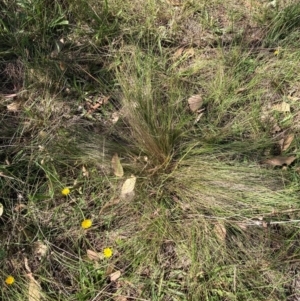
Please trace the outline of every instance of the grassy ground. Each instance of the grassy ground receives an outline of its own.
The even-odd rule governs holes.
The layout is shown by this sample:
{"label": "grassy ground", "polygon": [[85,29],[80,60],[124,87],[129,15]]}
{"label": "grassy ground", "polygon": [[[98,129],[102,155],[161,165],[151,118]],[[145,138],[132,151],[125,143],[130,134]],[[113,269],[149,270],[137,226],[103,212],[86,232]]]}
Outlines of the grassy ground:
{"label": "grassy ground", "polygon": [[62,0],[23,0],[0,2],[0,119],[0,203],[4,206],[0,220],[0,258],[1,300],[71,300],[88,301],[112,300],[116,301],[143,300],[179,301],[188,300],[286,300],[295,301],[300,299],[299,198],[299,130],[300,108],[299,62],[300,6],[297,0],[271,2],[254,0],[227,1],[171,0],[124,1]]}

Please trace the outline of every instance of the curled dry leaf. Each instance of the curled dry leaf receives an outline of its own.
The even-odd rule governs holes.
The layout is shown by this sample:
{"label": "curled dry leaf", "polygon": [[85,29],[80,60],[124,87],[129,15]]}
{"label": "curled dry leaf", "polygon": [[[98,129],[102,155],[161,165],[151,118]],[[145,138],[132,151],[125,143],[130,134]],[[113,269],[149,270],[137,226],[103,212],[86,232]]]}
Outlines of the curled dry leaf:
{"label": "curled dry leaf", "polygon": [[120,113],[118,112],[113,112],[111,116],[111,122],[114,124],[118,122],[116,121],[118,121],[120,117]]}
{"label": "curled dry leaf", "polygon": [[122,177],[124,174],[123,168],[120,162],[120,160],[117,153],[113,155],[111,162],[112,166],[115,176],[120,177]]}
{"label": "curled dry leaf", "polygon": [[104,259],[104,257],[102,253],[96,252],[89,249],[87,251],[87,256],[90,260],[94,261],[98,261]]}
{"label": "curled dry leaf", "polygon": [[116,296],[114,300],[117,301],[128,301],[127,297],[123,296]]}
{"label": "curled dry leaf", "polygon": [[294,162],[296,158],[296,156],[291,156],[287,157],[281,156],[278,156],[262,161],[262,164],[265,164],[276,167],[276,166],[280,166],[287,165],[287,166]]}
{"label": "curled dry leaf", "polygon": [[6,98],[12,98],[17,96],[19,94],[13,93],[15,94],[12,94],[2,95]]}
{"label": "curled dry leaf", "polygon": [[60,61],[59,63],[59,67],[61,71],[65,71],[66,67],[66,64],[64,62]]}
{"label": "curled dry leaf", "polygon": [[237,223],[237,225],[240,229],[245,230],[247,230],[248,226],[246,223]]}
{"label": "curled dry leaf", "polygon": [[85,166],[83,164],[82,169],[82,173],[83,177],[89,178],[87,177],[89,177],[89,173]]}
{"label": "curled dry leaf", "polygon": [[116,280],[120,278],[121,274],[121,271],[117,271],[112,273],[109,275],[109,277],[111,282],[115,282]]}
{"label": "curled dry leaf", "polygon": [[289,134],[288,136],[284,138],[282,146],[282,151],[284,151],[288,149],[292,142],[294,138],[294,134]]}
{"label": "curled dry leaf", "polygon": [[295,102],[300,100],[300,98],[298,97],[294,97],[290,95],[286,97],[288,98],[288,99]]}
{"label": "curled dry leaf", "polygon": [[218,223],[215,224],[214,229],[215,234],[218,239],[219,240],[223,242],[224,242],[226,238],[226,234],[227,232],[225,227],[224,224],[218,222]]}
{"label": "curled dry leaf", "polygon": [[3,205],[4,204],[0,203],[0,218],[2,216],[4,209]]}
{"label": "curled dry leaf", "polygon": [[182,6],[183,5],[182,1],[178,0],[171,0],[169,1],[168,1],[171,5],[177,7],[178,6]]}
{"label": "curled dry leaf", "polygon": [[14,209],[16,212],[22,212],[22,210],[24,210],[28,207],[24,204],[21,204],[21,203],[17,205],[16,206]]}
{"label": "curled dry leaf", "polygon": [[7,106],[7,110],[10,112],[16,112],[18,111],[20,107],[20,103],[16,102],[14,102],[8,105]]}
{"label": "curled dry leaf", "polygon": [[279,103],[272,106],[273,110],[281,112],[290,112],[290,104],[285,102],[281,102],[283,103]]}
{"label": "curled dry leaf", "polygon": [[200,109],[203,103],[203,102],[202,98],[200,94],[195,94],[197,95],[192,95],[188,100],[189,107],[192,112],[196,112],[199,108]]}
{"label": "curled dry leaf", "polygon": [[34,278],[32,274],[33,273],[30,273],[26,275],[29,277],[28,294],[28,301],[39,301],[41,298],[41,288],[39,284]]}
{"label": "curled dry leaf", "polygon": [[190,58],[194,56],[195,55],[195,51],[194,48],[189,48],[185,51],[184,52],[184,56],[187,56],[185,57]]}
{"label": "curled dry leaf", "polygon": [[42,241],[38,241],[34,243],[34,247],[33,252],[36,257],[40,260],[45,256],[48,250],[48,248]]}
{"label": "curled dry leaf", "polygon": [[9,178],[10,179],[14,179],[14,178],[6,175],[2,172],[0,172],[0,177]]}
{"label": "curled dry leaf", "polygon": [[178,58],[182,56],[182,58],[187,59],[193,57],[195,55],[195,51],[194,48],[190,48],[186,49],[184,47],[180,47],[182,48],[177,49],[175,53],[173,54],[172,58],[174,61],[178,59]]}
{"label": "curled dry leaf", "polygon": [[180,47],[182,48],[177,49],[175,53],[174,53],[172,58],[174,59],[172,60],[175,60],[181,56],[184,50],[184,47]]}
{"label": "curled dry leaf", "polygon": [[31,273],[31,268],[29,266],[27,257],[24,257],[24,263],[25,269],[30,275]]}
{"label": "curled dry leaf", "polygon": [[131,176],[130,178],[125,181],[122,187],[121,192],[120,198],[124,200],[131,200],[134,196],[134,190],[136,182],[136,178],[135,176]]}

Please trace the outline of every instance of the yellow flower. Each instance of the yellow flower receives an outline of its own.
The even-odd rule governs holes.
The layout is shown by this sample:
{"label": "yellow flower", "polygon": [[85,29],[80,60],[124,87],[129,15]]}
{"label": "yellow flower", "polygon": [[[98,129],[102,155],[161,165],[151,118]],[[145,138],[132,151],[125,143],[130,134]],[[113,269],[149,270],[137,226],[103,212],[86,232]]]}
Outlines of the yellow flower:
{"label": "yellow flower", "polygon": [[5,281],[6,284],[8,285],[12,285],[15,281],[14,277],[12,276],[8,276]]}
{"label": "yellow flower", "polygon": [[113,254],[113,252],[111,248],[106,248],[103,250],[103,254],[105,258],[110,258]]}
{"label": "yellow flower", "polygon": [[82,221],[81,226],[83,229],[87,229],[91,227],[92,225],[92,220],[90,219],[86,219]]}
{"label": "yellow flower", "polygon": [[67,188],[62,189],[61,194],[65,196],[66,196],[70,194],[70,189],[66,187]]}
{"label": "yellow flower", "polygon": [[274,55],[278,56],[280,51],[279,52],[279,47],[278,49],[274,51]]}

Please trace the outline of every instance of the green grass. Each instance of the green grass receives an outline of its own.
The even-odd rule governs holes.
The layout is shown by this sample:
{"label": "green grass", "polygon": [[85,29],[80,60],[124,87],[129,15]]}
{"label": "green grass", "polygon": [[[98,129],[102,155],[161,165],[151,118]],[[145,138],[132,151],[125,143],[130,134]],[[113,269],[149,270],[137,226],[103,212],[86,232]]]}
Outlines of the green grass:
{"label": "green grass", "polygon": [[[27,300],[31,276],[40,284],[40,300],[82,301],[101,300],[123,301],[128,300],[184,301],[196,300],[297,300],[299,296],[297,269],[299,265],[299,156],[298,145],[300,88],[298,2],[280,3],[275,7],[256,1],[229,2],[213,1],[99,1],[2,1],[0,16],[0,121],[0,202],[5,209],[0,219],[0,262],[1,296],[3,300]],[[296,160],[289,166],[272,166],[263,163],[277,156],[295,156]],[[124,177],[115,176],[110,161],[117,152],[124,170]],[[188,98],[200,94],[203,102],[200,112],[190,112]],[[133,175],[137,178],[133,194],[122,196],[123,183]],[[86,230],[80,228],[83,219],[92,219],[92,227]],[[104,259],[102,254],[106,247],[113,249],[113,257]],[[295,136],[287,148],[281,149],[285,139],[291,134]],[[276,109],[283,102],[288,103],[291,109],[284,112]],[[9,274],[16,280],[11,286],[4,283]],[[61,192],[64,187],[70,188],[70,194],[64,197]],[[97,252],[98,261],[87,257],[92,252]],[[121,272],[118,279],[110,280],[113,272]]]}

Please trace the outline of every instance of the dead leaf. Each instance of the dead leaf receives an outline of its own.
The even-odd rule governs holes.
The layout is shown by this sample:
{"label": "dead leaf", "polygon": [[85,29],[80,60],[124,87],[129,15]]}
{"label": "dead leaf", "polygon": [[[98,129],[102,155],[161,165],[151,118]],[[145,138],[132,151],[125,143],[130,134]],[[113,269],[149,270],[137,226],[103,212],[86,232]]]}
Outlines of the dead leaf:
{"label": "dead leaf", "polygon": [[300,99],[299,97],[294,97],[290,95],[291,96],[287,96],[288,99],[292,101],[299,101]]}
{"label": "dead leaf", "polygon": [[224,224],[218,222],[218,223],[215,224],[214,229],[215,234],[218,239],[219,240],[223,242],[224,242],[226,238],[226,234],[227,232],[225,227]]}
{"label": "dead leaf", "polygon": [[4,204],[0,203],[0,218],[2,216],[4,209],[3,205]]}
{"label": "dead leaf", "polygon": [[197,110],[197,114],[198,114],[194,122],[194,125],[198,123],[199,122],[201,118],[204,114],[205,109],[204,108],[202,109]]}
{"label": "dead leaf", "polygon": [[185,51],[184,52],[184,56],[188,58],[190,58],[194,56],[195,55],[195,51],[194,48],[190,48]]}
{"label": "dead leaf", "polygon": [[0,172],[0,177],[8,178],[11,179],[15,179],[13,177],[7,176],[2,172]]}
{"label": "dead leaf", "polygon": [[63,38],[59,39],[61,40],[55,41],[54,50],[50,53],[50,57],[53,58],[57,57],[58,55],[61,51],[64,46],[65,42]]}
{"label": "dead leaf", "polygon": [[244,87],[240,88],[236,90],[235,91],[236,94],[242,93],[246,91],[247,91],[248,88]]}
{"label": "dead leaf", "polygon": [[118,119],[119,121],[120,114],[117,112],[113,112],[111,116],[111,120],[113,124],[117,123]]}
{"label": "dead leaf", "polygon": [[87,113],[87,114],[91,114],[95,112],[94,111],[98,109],[102,104],[102,101],[99,102],[93,105],[92,104],[88,104],[89,108],[88,112]]}
{"label": "dead leaf", "polygon": [[171,3],[171,5],[176,7],[184,5],[183,4],[181,0],[169,0],[170,1],[168,1],[170,5]]}
{"label": "dead leaf", "polygon": [[14,209],[16,212],[21,212],[27,208],[28,207],[24,204],[20,203],[21,204],[17,204]]}
{"label": "dead leaf", "polygon": [[290,104],[285,102],[281,102],[283,103],[276,104],[272,106],[273,110],[281,112],[290,112]]}
{"label": "dead leaf", "polygon": [[136,182],[136,178],[135,176],[131,176],[131,178],[127,179],[124,183],[122,187],[121,192],[120,198],[124,200],[128,199],[131,200],[134,196],[134,190]]}
{"label": "dead leaf", "polygon": [[103,97],[102,102],[104,105],[109,103],[110,96],[105,96],[107,97]]}
{"label": "dead leaf", "polygon": [[116,296],[115,299],[115,301],[128,301],[127,297],[123,296]]}
{"label": "dead leaf", "polygon": [[36,257],[40,260],[45,256],[48,250],[48,248],[43,242],[38,240],[38,241],[34,243],[34,247],[33,252]]}
{"label": "dead leaf", "polygon": [[177,49],[175,53],[173,55],[172,59],[175,60],[179,58],[182,54],[184,50],[184,47],[180,47],[182,48]]}
{"label": "dead leaf", "polygon": [[14,102],[8,105],[7,106],[7,110],[10,112],[16,112],[18,111],[20,107],[20,103],[16,102]]}
{"label": "dead leaf", "polygon": [[30,273],[26,275],[28,276],[30,281],[29,280],[28,293],[28,301],[39,301],[41,298],[41,288],[39,284],[34,278],[32,274],[33,273]]}
{"label": "dead leaf", "polygon": [[61,71],[65,71],[66,67],[66,64],[64,62],[60,61],[59,63],[59,67]]}
{"label": "dead leaf", "polygon": [[24,262],[25,270],[29,273],[31,273],[31,269],[28,264],[28,260],[27,257],[24,257]]}
{"label": "dead leaf", "polygon": [[195,94],[197,95],[192,95],[188,100],[189,107],[192,112],[196,112],[199,108],[200,109],[203,103],[203,102],[202,98],[200,94]]}
{"label": "dead leaf", "polygon": [[241,223],[237,223],[238,227],[243,230],[247,230],[247,226],[248,228],[247,224]]}
{"label": "dead leaf", "polygon": [[89,177],[89,173],[85,166],[83,164],[82,169],[82,171],[83,177],[87,177],[88,178]]}
{"label": "dead leaf", "polygon": [[94,261],[98,261],[103,259],[104,257],[102,253],[96,252],[89,249],[87,251],[87,256],[90,260]]}
{"label": "dead leaf", "polygon": [[115,153],[112,158],[111,165],[112,163],[112,166],[115,176],[120,177],[122,177],[124,174],[123,168],[120,162],[120,160],[117,153]]}
{"label": "dead leaf", "polygon": [[115,282],[116,280],[120,278],[121,274],[121,271],[117,271],[115,272],[110,274],[109,277],[111,282]]}
{"label": "dead leaf", "polygon": [[115,198],[113,199],[108,202],[100,209],[99,214],[99,215],[103,214],[104,211],[110,207],[117,205],[120,203],[120,198]]}
{"label": "dead leaf", "polygon": [[17,96],[19,94],[13,93],[15,94],[9,94],[3,96],[6,98],[12,98]]}
{"label": "dead leaf", "polygon": [[274,124],[276,125],[273,125],[271,132],[273,134],[279,133],[282,129],[280,128],[278,124]]}
{"label": "dead leaf", "polygon": [[294,134],[289,134],[288,136],[284,138],[282,146],[282,151],[284,151],[288,149],[292,142],[294,138]]}
{"label": "dead leaf", "polygon": [[281,156],[278,156],[262,161],[262,164],[265,164],[270,165],[275,167],[278,166],[287,165],[287,166],[291,164],[296,158],[296,156],[291,156],[287,157]]}

